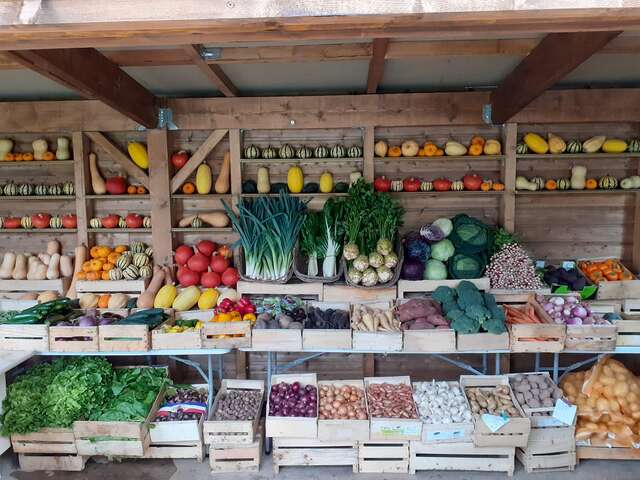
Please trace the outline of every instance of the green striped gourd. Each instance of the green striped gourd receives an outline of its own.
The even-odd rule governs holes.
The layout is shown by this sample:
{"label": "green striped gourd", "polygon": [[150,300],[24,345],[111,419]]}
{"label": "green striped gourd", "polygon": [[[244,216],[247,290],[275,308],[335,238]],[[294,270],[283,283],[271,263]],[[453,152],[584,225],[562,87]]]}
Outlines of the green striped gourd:
{"label": "green striped gourd", "polygon": [[258,146],[254,145],[250,145],[244,148],[244,158],[249,159],[256,159],[260,157],[261,153],[260,149]]}
{"label": "green striped gourd", "polygon": [[62,195],[62,186],[59,184],[53,184],[55,185],[50,185],[48,189],[48,194],[53,196],[57,196]]}
{"label": "green striped gourd", "polygon": [[345,147],[339,144],[335,144],[331,149],[330,154],[332,158],[344,158],[346,155],[346,151]]}
{"label": "green striped gourd", "polygon": [[129,280],[134,280],[138,278],[139,278],[139,270],[137,266],[133,265],[130,265],[124,269],[123,270],[123,275],[124,279]]}
{"label": "green striped gourd", "polygon": [[18,194],[18,188],[16,184],[12,182],[11,182],[4,186],[3,191],[4,195],[7,196],[17,196]]}
{"label": "green striped gourd", "polygon": [[598,185],[600,189],[616,189],[618,186],[618,180],[614,177],[610,175],[605,175],[599,179]]}
{"label": "green striped gourd", "polygon": [[54,229],[58,229],[62,228],[62,221],[60,216],[52,216],[49,223],[50,227]]}
{"label": "green striped gourd", "polygon": [[283,144],[279,149],[278,154],[280,158],[285,159],[291,159],[294,157],[295,153],[294,148],[289,144]]}
{"label": "green striped gourd", "polygon": [[19,190],[19,195],[26,196],[28,196],[33,195],[34,189],[33,185],[29,184],[21,184],[19,187],[18,192]]}
{"label": "green striped gourd", "polygon": [[453,182],[452,183],[450,189],[453,191],[460,191],[464,190],[464,184],[461,180],[457,180]]}
{"label": "green striped gourd", "polygon": [[566,190],[570,189],[570,179],[564,178],[560,178],[556,180],[558,190]]}
{"label": "green striped gourd", "polygon": [[21,227],[24,229],[31,229],[32,227],[32,221],[30,216],[23,216],[21,219]]}
{"label": "green striped gourd", "polygon": [[196,216],[192,221],[191,223],[191,227],[194,228],[202,228],[203,226],[203,222],[200,218]]}
{"label": "green striped gourd", "polygon": [[146,250],[146,245],[142,242],[138,241],[135,241],[130,244],[130,252],[135,253],[142,253]]}
{"label": "green striped gourd", "polygon": [[118,228],[127,228],[127,226],[126,222],[124,218],[120,217],[118,221]]}
{"label": "green striped gourd", "polygon": [[392,180],[391,183],[390,189],[394,192],[402,192],[404,188],[404,185],[402,180]]}
{"label": "green striped gourd", "polygon": [[48,189],[47,185],[46,185],[41,184],[36,186],[34,191],[36,196],[43,196],[47,195],[48,191]]}
{"label": "green striped gourd", "polygon": [[133,257],[133,264],[138,267],[143,267],[141,266],[149,265],[150,261],[149,257],[144,253],[135,253]]}
{"label": "green striped gourd", "polygon": [[151,217],[149,216],[144,216],[143,219],[143,228],[151,228]]}
{"label": "green striped gourd", "polygon": [[314,157],[317,158],[327,158],[329,155],[329,150],[326,146],[320,145],[315,148],[314,153]]}
{"label": "green striped gourd", "polygon": [[123,270],[119,268],[114,268],[110,270],[109,271],[109,279],[112,280],[122,280],[124,276],[123,274]]}
{"label": "green striped gourd", "polygon": [[582,143],[578,140],[572,139],[567,144],[566,150],[565,151],[566,153],[575,154],[582,153],[583,149],[582,147]]}
{"label": "green striped gourd", "polygon": [[268,146],[262,150],[261,155],[263,159],[273,159],[277,157],[277,150],[273,147],[269,145],[270,146]]}
{"label": "green striped gourd", "polygon": [[132,261],[132,257],[129,255],[120,255],[116,261],[116,265],[119,269],[123,270],[130,265]]}
{"label": "green striped gourd", "polygon": [[542,190],[544,189],[545,181],[542,177],[532,177],[530,181],[536,185],[537,189],[538,190]]}
{"label": "green striped gourd", "polygon": [[432,182],[428,181],[422,181],[420,186],[420,190],[424,192],[426,192],[433,191],[434,187]]}
{"label": "green striped gourd", "polygon": [[154,257],[153,256],[153,248],[151,247],[147,247],[144,253],[150,258]]}
{"label": "green striped gourd", "polygon": [[139,268],[139,277],[144,279],[149,278],[151,277],[153,273],[153,269],[150,265],[146,265]]}
{"label": "green striped gourd", "polygon": [[310,148],[306,146],[300,146],[296,151],[296,157],[300,159],[308,159],[312,157],[313,155],[313,150]]}
{"label": "green striped gourd", "polygon": [[347,157],[352,158],[357,158],[362,157],[362,148],[358,146],[352,146],[347,149]]}
{"label": "green striped gourd", "polygon": [[89,224],[90,228],[96,229],[98,228],[102,228],[102,224],[100,219],[95,217],[90,219]]}
{"label": "green striped gourd", "polygon": [[528,146],[523,142],[519,143],[518,143],[516,147],[516,154],[521,155],[527,154],[528,152]]}
{"label": "green striped gourd", "polygon": [[63,193],[65,195],[73,195],[75,194],[75,190],[74,183],[72,182],[65,182],[62,187]]}
{"label": "green striped gourd", "polygon": [[627,151],[631,153],[640,153],[640,138],[629,139],[628,144]]}

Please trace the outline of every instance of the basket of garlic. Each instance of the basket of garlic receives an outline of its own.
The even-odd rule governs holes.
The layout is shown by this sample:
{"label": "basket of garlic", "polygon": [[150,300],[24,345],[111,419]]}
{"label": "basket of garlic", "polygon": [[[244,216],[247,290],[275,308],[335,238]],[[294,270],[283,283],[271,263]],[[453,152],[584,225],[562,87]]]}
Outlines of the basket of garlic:
{"label": "basket of garlic", "polygon": [[413,382],[413,396],[418,409],[420,418],[423,423],[422,434],[422,443],[427,444],[452,443],[469,443],[473,441],[474,424],[470,407],[457,381],[434,381],[428,382]]}

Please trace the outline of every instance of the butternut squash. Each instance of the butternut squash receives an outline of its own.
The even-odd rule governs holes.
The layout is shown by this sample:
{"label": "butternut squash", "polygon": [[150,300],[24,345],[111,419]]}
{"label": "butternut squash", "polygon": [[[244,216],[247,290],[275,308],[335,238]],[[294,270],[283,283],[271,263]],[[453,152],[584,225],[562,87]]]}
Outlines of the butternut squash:
{"label": "butternut squash", "polygon": [[160,268],[155,268],[152,278],[147,288],[138,298],[136,304],[138,308],[153,308],[156,295],[161,288],[164,280],[165,272]]}
{"label": "butternut squash", "polygon": [[96,308],[98,304],[99,300],[99,296],[95,294],[91,293],[86,293],[81,296],[79,300],[79,304],[82,309],[92,308]]}
{"label": "butternut squash", "polygon": [[39,253],[37,257],[40,261],[46,265],[48,265],[50,261],[50,257],[52,257],[47,253]]}
{"label": "butternut squash", "polygon": [[82,272],[82,267],[83,263],[87,260],[88,254],[87,249],[84,245],[80,245],[75,248],[75,261],[74,265],[73,278],[69,288],[66,294],[67,298],[73,299],[77,298],[76,285],[78,273]]}
{"label": "butternut squash", "polygon": [[27,257],[21,253],[16,255],[15,263],[12,274],[12,279],[17,280],[23,280],[27,278]]}
{"label": "butternut squash", "polygon": [[59,266],[61,257],[59,253],[54,253],[51,257],[46,274],[46,278],[51,280],[60,278],[60,271]]}
{"label": "butternut squash", "polygon": [[71,257],[67,255],[62,255],[60,258],[60,273],[62,277],[71,277],[74,272],[73,261]]}
{"label": "butternut squash", "polygon": [[12,252],[8,252],[4,255],[2,264],[0,267],[0,279],[11,279],[13,270],[15,266],[16,258],[16,254]]}
{"label": "butternut squash", "polygon": [[164,266],[160,268],[162,268],[165,274],[164,284],[167,285],[173,285],[175,284],[175,280],[172,268],[167,266]]}
{"label": "butternut squash", "polygon": [[97,165],[97,158],[95,153],[90,153],[89,158],[89,163],[91,182],[93,193],[97,195],[101,195],[106,194],[106,185],[105,181],[100,172]]}
{"label": "butternut squash", "polygon": [[36,299],[38,303],[46,303],[46,302],[55,300],[60,297],[59,296],[58,292],[52,291],[46,291],[39,294]]}
{"label": "butternut squash", "polygon": [[52,255],[56,253],[60,254],[61,248],[60,242],[56,240],[52,240],[47,243],[47,254]]}
{"label": "butternut squash", "polygon": [[230,152],[225,152],[222,164],[221,169],[215,183],[214,187],[216,194],[225,194],[229,192],[230,188]]}
{"label": "butternut squash", "polygon": [[48,149],[48,145],[46,140],[41,138],[42,139],[37,139],[32,142],[32,146],[35,160],[44,160],[44,156]]}
{"label": "butternut squash", "polygon": [[213,211],[209,212],[203,212],[196,215],[189,215],[184,217],[179,220],[178,226],[183,228],[190,226],[192,222],[196,217],[213,227],[222,228],[227,227],[230,221],[228,216],[224,212],[220,211]]}
{"label": "butternut squash", "polygon": [[28,260],[27,280],[42,280],[38,276],[38,271],[41,270],[37,267],[40,265],[45,265],[41,261],[34,257],[30,257]]}
{"label": "butternut squash", "polygon": [[126,308],[128,300],[128,295],[121,293],[115,293],[110,296],[107,307],[112,309],[121,308]]}
{"label": "butternut squash", "polygon": [[70,159],[69,139],[65,137],[57,137],[57,148],[55,154],[57,160],[66,160]]}
{"label": "butternut squash", "polygon": [[208,164],[202,163],[198,168],[196,174],[196,189],[198,194],[209,194],[211,191],[212,178],[211,169]]}

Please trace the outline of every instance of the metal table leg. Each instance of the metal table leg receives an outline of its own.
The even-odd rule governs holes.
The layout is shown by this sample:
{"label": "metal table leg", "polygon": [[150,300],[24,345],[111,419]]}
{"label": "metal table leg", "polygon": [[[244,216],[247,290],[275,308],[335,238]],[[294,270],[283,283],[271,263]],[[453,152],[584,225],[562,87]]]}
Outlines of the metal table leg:
{"label": "metal table leg", "polygon": [[500,357],[500,353],[496,353],[495,356],[495,373],[496,375],[500,375],[501,366]]}
{"label": "metal table leg", "polygon": [[558,380],[559,364],[559,353],[554,353],[553,356],[553,380],[556,385]]}
{"label": "metal table leg", "polygon": [[[266,380],[266,385],[267,389],[266,390],[268,396],[270,394],[271,386],[272,367],[273,357],[273,352],[267,352],[267,357]],[[270,454],[272,449],[272,439],[265,436],[264,449],[265,454]],[[265,417],[269,414],[266,412]]]}
{"label": "metal table leg", "polygon": [[540,352],[536,352],[535,355],[535,363],[534,370],[535,372],[539,372],[540,370]]}
{"label": "metal table leg", "polygon": [[209,391],[208,400],[208,408],[210,412],[213,401],[213,392],[214,390],[213,381],[212,354],[207,354],[207,378]]}
{"label": "metal table leg", "polygon": [[486,375],[488,371],[488,355],[487,353],[483,353],[482,356],[482,360],[483,364],[482,369],[484,375]]}

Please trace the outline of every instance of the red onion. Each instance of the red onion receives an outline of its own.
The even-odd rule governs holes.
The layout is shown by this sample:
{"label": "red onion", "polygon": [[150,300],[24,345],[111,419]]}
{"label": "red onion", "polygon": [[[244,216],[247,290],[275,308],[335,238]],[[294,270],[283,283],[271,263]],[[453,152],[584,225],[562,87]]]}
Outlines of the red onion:
{"label": "red onion", "polygon": [[272,386],[269,396],[270,400],[269,412],[269,416],[295,417],[315,417],[317,413],[317,392],[314,386],[308,385],[303,388],[298,381],[291,384],[284,382],[280,383]]}
{"label": "red onion", "polygon": [[578,305],[572,308],[571,311],[571,315],[575,317],[584,318],[588,317],[588,313],[587,311],[583,306],[579,305]]}

